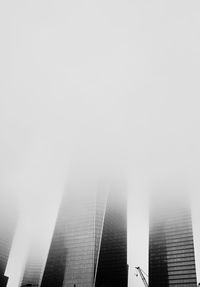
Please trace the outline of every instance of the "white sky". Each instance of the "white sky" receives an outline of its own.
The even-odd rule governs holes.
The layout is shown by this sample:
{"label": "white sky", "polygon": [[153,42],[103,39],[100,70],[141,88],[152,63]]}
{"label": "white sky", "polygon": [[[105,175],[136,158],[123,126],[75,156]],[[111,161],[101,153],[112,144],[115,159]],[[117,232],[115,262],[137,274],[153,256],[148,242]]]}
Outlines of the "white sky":
{"label": "white sky", "polygon": [[[13,274],[8,287],[16,287],[16,283],[29,241],[33,236],[40,241],[41,246],[46,246],[52,227],[62,191],[66,183],[71,161],[88,162],[88,169],[94,163],[104,169],[119,166],[124,168],[128,175],[128,184],[130,192],[129,235],[129,261],[131,266],[140,265],[147,271],[147,198],[148,190],[158,181],[176,175],[186,178],[191,193],[194,199],[194,225],[197,250],[199,229],[197,221],[198,217],[200,157],[199,114],[200,39],[199,34],[200,20],[199,15],[200,1],[126,1],[111,0],[101,1],[37,1],[1,1],[0,8],[1,51],[0,56],[0,71],[1,75],[0,98],[1,190],[9,190],[19,197],[21,217],[7,272]],[[129,286],[141,286],[141,280],[135,277],[132,269],[132,276]]]}

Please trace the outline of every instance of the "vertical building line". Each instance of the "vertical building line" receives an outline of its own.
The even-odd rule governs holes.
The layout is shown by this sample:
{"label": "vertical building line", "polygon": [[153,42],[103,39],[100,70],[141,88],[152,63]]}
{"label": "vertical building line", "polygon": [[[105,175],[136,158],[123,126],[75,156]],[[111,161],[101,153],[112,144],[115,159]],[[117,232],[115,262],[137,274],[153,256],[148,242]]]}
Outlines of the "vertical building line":
{"label": "vertical building line", "polygon": [[[95,269],[94,280],[93,287],[95,287],[96,282],[96,278],[98,266],[100,251],[102,238],[104,223],[106,210],[108,197],[108,191],[106,191],[105,201],[103,213],[103,217],[101,227],[100,237],[98,250],[96,262]],[[96,226],[96,218],[95,220],[95,228]],[[97,200],[96,203],[97,204],[98,204]],[[96,232],[96,227],[95,230]]]}

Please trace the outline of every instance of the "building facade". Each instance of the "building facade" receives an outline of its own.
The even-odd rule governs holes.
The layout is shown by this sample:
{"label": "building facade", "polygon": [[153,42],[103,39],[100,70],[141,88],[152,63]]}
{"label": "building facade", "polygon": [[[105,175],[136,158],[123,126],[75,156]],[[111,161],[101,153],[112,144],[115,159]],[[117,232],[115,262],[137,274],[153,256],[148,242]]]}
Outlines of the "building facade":
{"label": "building facade", "polygon": [[30,243],[30,247],[27,256],[23,272],[22,271],[21,281],[19,285],[19,286],[23,286],[27,284],[31,284],[34,285],[39,286],[40,284],[42,273],[43,263],[42,256],[41,256],[39,244],[37,246],[36,243],[38,242],[35,242],[31,244]]}
{"label": "building facade", "polygon": [[21,281],[20,286],[28,284],[38,285],[39,287],[41,272],[41,267],[37,262],[29,261],[26,264],[25,271],[24,269],[23,279]]}
{"label": "building facade", "polygon": [[128,271],[127,262],[127,236],[126,213],[126,204],[125,200],[124,195],[121,190],[117,190],[117,185],[108,195],[105,213],[104,217],[104,221],[103,228],[101,236],[101,245],[99,251],[99,256],[97,268],[96,272],[96,276],[95,287],[127,286]]}
{"label": "building facade", "polygon": [[8,277],[4,275],[0,275],[0,286],[2,287],[6,287],[7,286],[8,278]]}
{"label": "building facade", "polygon": [[193,238],[192,223],[190,208],[187,200],[179,198],[180,200],[175,199],[171,196],[170,200],[165,198],[165,197],[152,204],[150,208],[150,222],[149,245],[149,286],[152,287],[173,287],[178,286],[193,287],[197,286],[195,259]]}
{"label": "building facade", "polygon": [[0,286],[6,286],[7,284],[8,278],[5,274],[6,269],[12,244],[16,229],[18,217],[18,212],[17,208],[16,201],[9,192],[2,192],[1,190],[0,207],[0,282],[1,282]]}
{"label": "building facade", "polygon": [[127,238],[126,215],[126,199],[122,187],[118,185],[102,184],[96,184],[96,182],[83,179],[69,185],[61,206],[51,244],[43,277],[41,287],[48,287],[52,286],[57,287],[109,287],[113,286],[120,287],[127,287]]}

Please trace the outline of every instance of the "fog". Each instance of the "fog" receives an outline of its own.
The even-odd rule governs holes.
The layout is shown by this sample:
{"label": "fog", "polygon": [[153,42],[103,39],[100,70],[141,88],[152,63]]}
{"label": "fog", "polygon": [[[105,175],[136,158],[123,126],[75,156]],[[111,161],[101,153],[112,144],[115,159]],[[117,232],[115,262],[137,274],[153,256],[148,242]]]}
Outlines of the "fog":
{"label": "fog", "polygon": [[39,1],[14,1],[1,3],[0,15],[1,43],[1,68],[0,105],[1,183],[1,198],[8,192],[17,198],[16,203],[19,219],[7,271],[10,276],[9,287],[15,287],[24,263],[30,240],[39,240],[44,257],[47,252],[61,197],[69,178],[71,167],[86,170],[91,176],[115,173],[126,178],[129,196],[129,215],[128,219],[129,243],[130,286],[142,286],[142,281],[134,276],[134,266],[139,265],[147,272],[148,215],[148,194],[151,189],[174,178],[183,179],[191,196],[193,209],[196,249],[199,250],[198,202],[200,161],[199,106],[200,41],[199,36],[199,1],[190,2],[186,1],[111,1]]}

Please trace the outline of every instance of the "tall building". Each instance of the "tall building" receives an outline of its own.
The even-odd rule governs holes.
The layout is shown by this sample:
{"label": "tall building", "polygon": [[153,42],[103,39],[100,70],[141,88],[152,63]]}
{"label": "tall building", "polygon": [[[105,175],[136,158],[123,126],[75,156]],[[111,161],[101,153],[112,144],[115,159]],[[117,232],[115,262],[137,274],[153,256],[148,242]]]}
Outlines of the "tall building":
{"label": "tall building", "polygon": [[127,287],[127,243],[126,198],[124,192],[124,187],[119,184],[98,184],[93,181],[79,178],[68,186],[67,192],[61,206],[51,244],[43,277],[41,287],[48,287],[52,286],[56,287],[114,287]]}
{"label": "tall building", "polygon": [[20,286],[23,286],[27,284],[31,284],[34,285],[39,286],[41,280],[43,263],[42,257],[40,253],[40,247],[35,244],[38,242],[33,242],[30,246],[25,265],[23,272],[21,281]]}
{"label": "tall building", "polygon": [[0,196],[0,282],[1,282],[0,286],[6,286],[7,284],[8,279],[5,275],[5,273],[9,256],[12,245],[13,240],[15,233],[17,221],[17,215],[18,215],[16,206],[16,202],[12,196],[13,195],[9,195],[9,192],[5,193],[1,191]]}
{"label": "tall building", "polygon": [[1,275],[0,278],[0,286],[2,287],[6,287],[7,286],[8,278],[7,276],[3,275]]}
{"label": "tall building", "polygon": [[149,245],[149,286],[152,287],[173,287],[177,286],[194,287],[197,285],[194,250],[192,224],[191,213],[189,203],[180,192],[178,195],[172,194],[168,195],[166,191],[166,194],[161,194],[152,200],[150,208],[150,222]]}
{"label": "tall building", "polygon": [[96,271],[96,276],[95,287],[102,287],[121,286],[119,287],[127,286],[128,273],[127,256],[127,236],[126,213],[126,204],[123,191],[119,190],[115,186],[113,191],[112,189],[108,195],[106,209],[105,211],[103,228],[101,236],[101,246],[99,250],[99,254],[98,263]]}

